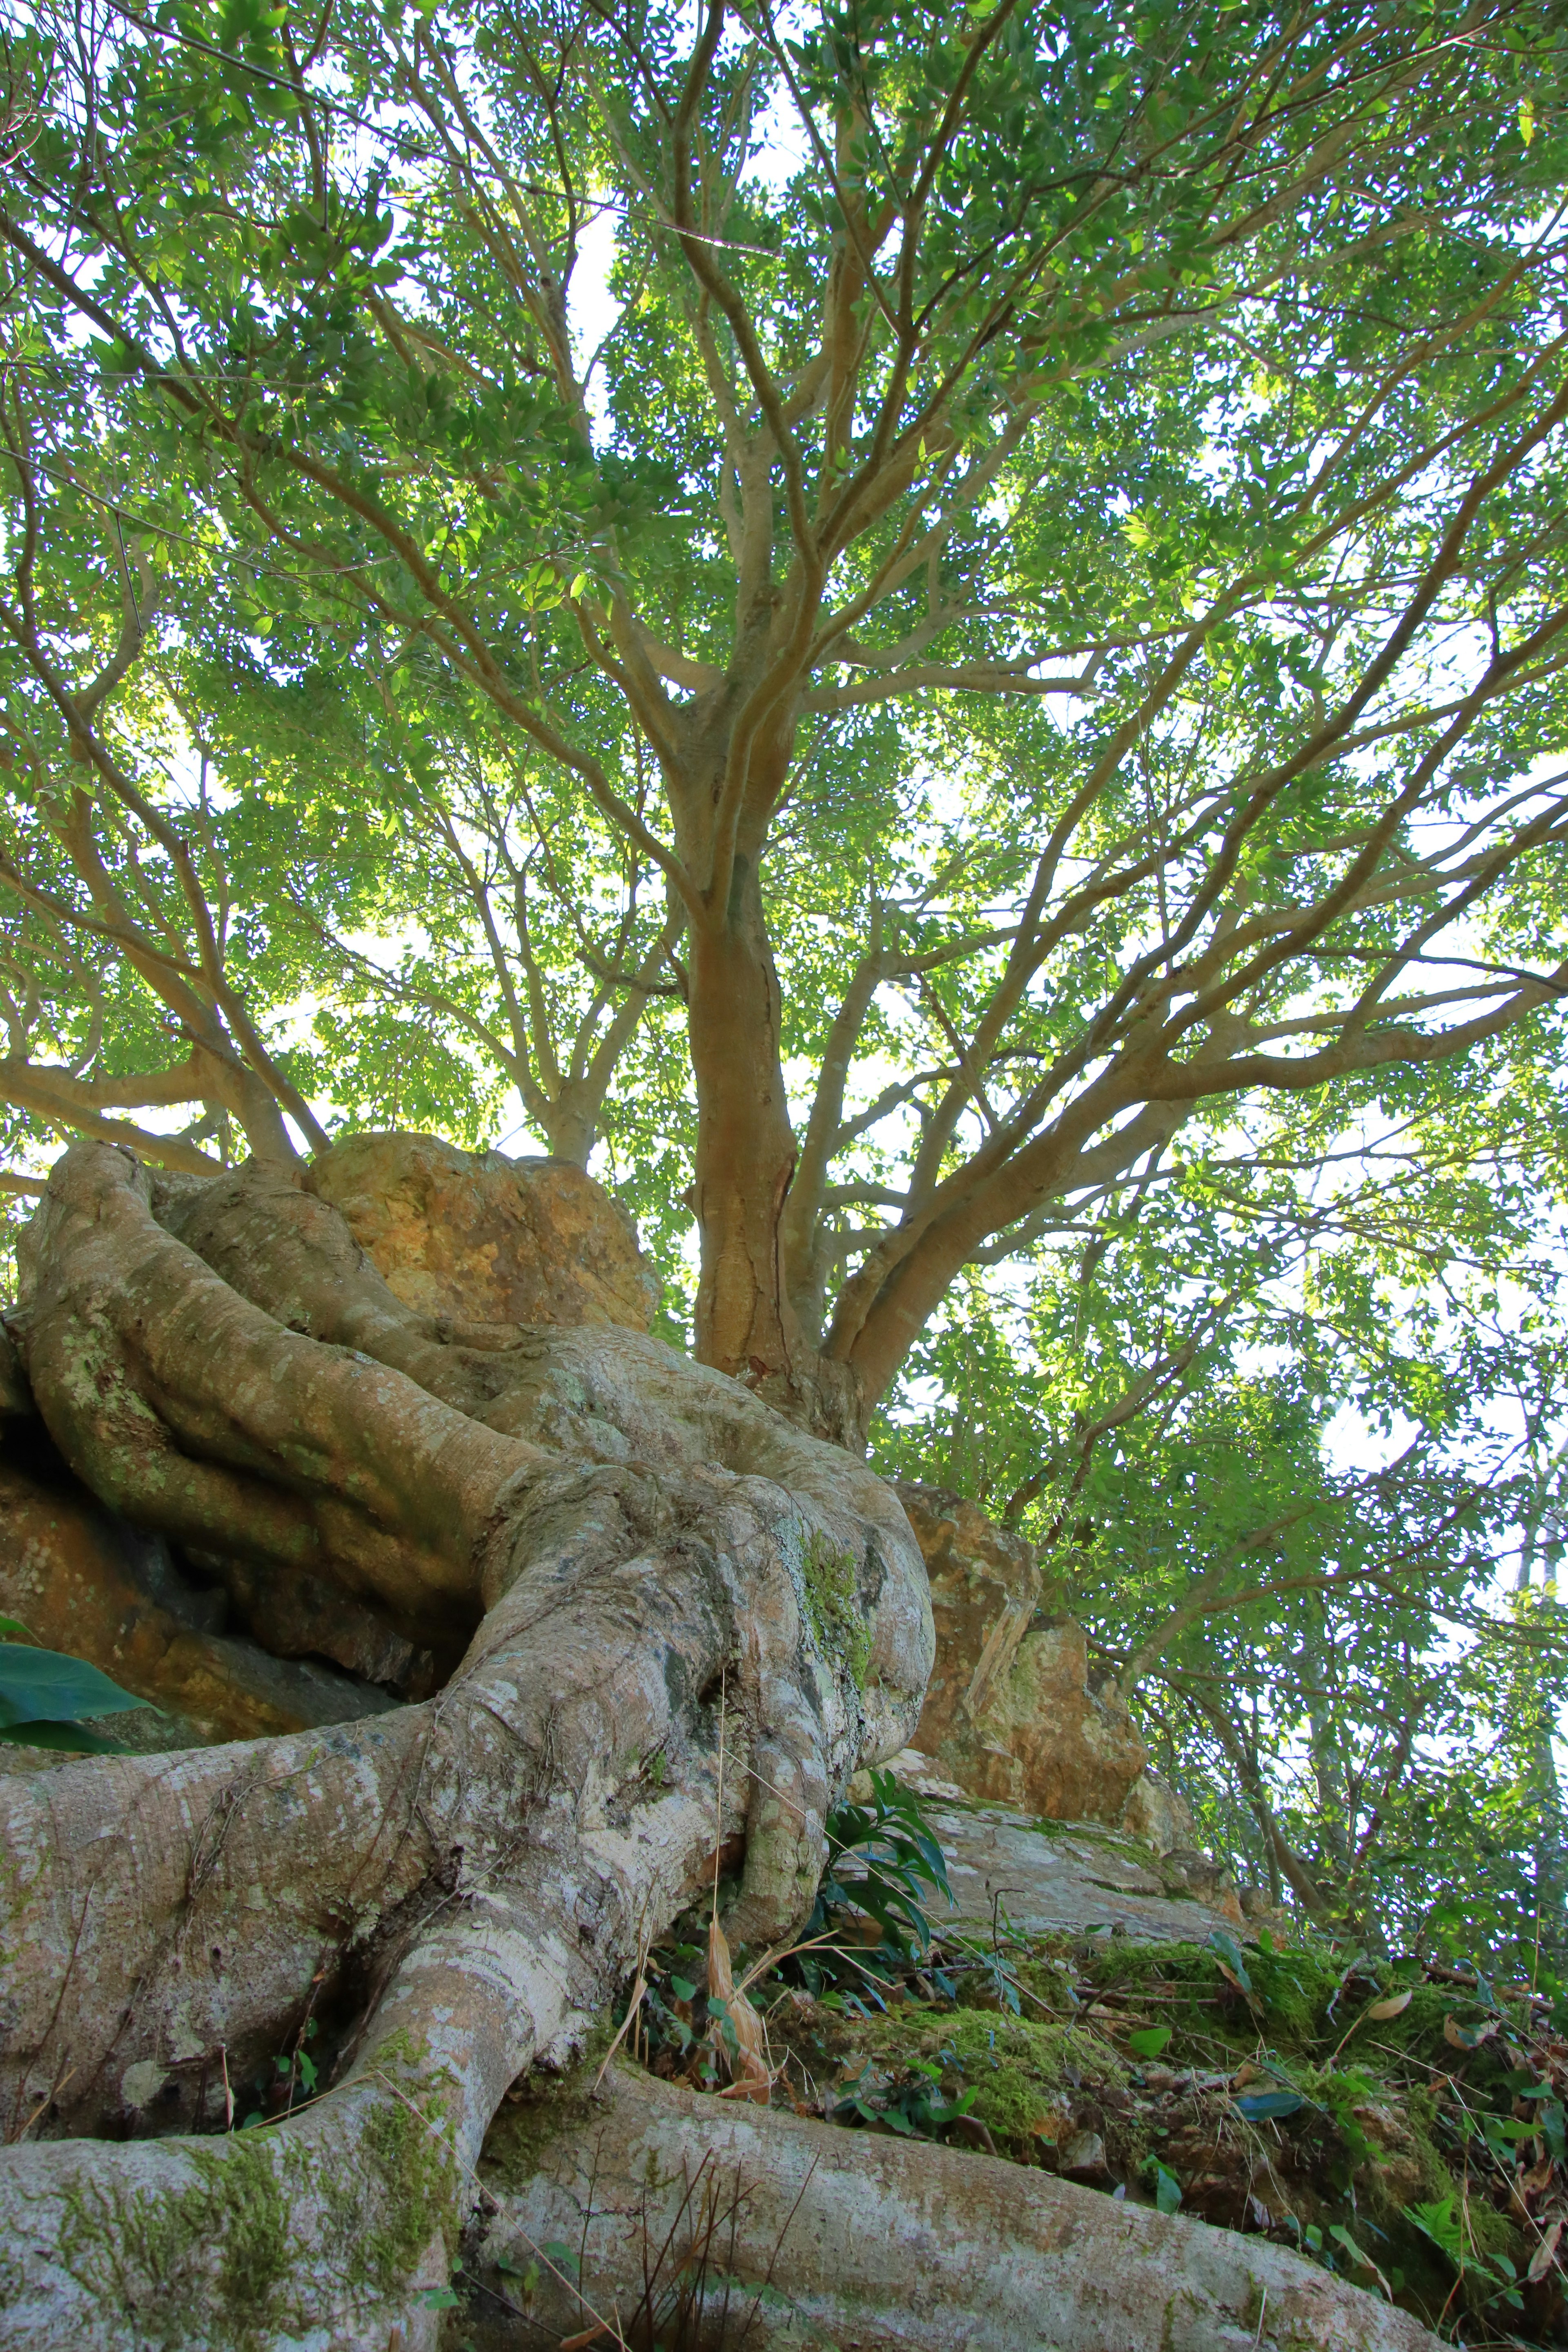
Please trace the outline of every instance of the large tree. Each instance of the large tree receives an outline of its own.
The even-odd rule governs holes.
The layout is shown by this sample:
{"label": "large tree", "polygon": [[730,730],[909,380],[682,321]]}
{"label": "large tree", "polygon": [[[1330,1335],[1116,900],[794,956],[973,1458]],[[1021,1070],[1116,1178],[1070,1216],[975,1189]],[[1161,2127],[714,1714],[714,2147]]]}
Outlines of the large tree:
{"label": "large tree", "polygon": [[[99,521],[98,583],[125,607],[118,653],[93,677],[61,636],[86,618],[67,586],[51,614],[20,576],[5,623],[48,739],[144,823],[103,698],[146,619],[116,535],[132,528],[173,592],[219,738],[248,698],[213,675],[212,588],[226,589],[231,674],[247,613],[279,682],[317,698],[408,773],[460,789],[454,731],[548,846],[574,799],[655,907],[640,927],[582,942],[605,990],[679,989],[696,1095],[697,1354],[832,1433],[854,1433],[964,1263],[1166,1142],[1201,1104],[1431,1063],[1551,1004],[1558,974],[1542,899],[1564,805],[1542,758],[1557,739],[1561,471],[1554,33],[1527,8],[1446,22],[1394,6],[1291,24],[1265,11],[1036,14],[1007,5],[956,21],[853,11],[794,29],[715,5],[690,45],[658,13],[337,14],[304,51],[289,23],[116,20],[86,52],[48,18],[12,55],[17,186],[3,226],[28,326],[10,380],[21,572],[47,564],[50,503]],[[618,318],[595,353],[571,330],[584,234],[612,221]],[[856,1098],[905,995],[933,1045],[879,1104]],[[845,1152],[896,1109],[875,1181]],[[567,1142],[584,1150],[598,1106],[583,1087]],[[91,451],[52,451],[46,406]],[[230,1058],[258,1057],[221,1002]],[[551,882],[592,909],[592,875]]]}
{"label": "large tree", "polygon": [[[1563,282],[1556,20],[1534,6],[976,8],[968,12],[508,7],[206,11],[35,12],[7,49],[6,593],[5,1101],[77,1144],[27,1234],[18,1342],[28,1392],[77,1475],[145,1529],[313,1591],[460,1665],[438,1696],[336,1731],[5,1783],[15,2116],[56,2134],[9,2160],[18,2326],[122,2341],[169,2287],[254,2305],[275,2339],[403,2325],[506,2082],[568,2041],[737,1830],[747,1839],[731,1924],[755,1939],[785,1932],[810,1902],[827,1806],[854,1764],[908,1736],[930,1660],[922,1571],[896,1504],[855,1455],[870,1414],[964,1269],[1077,1232],[1088,1204],[1152,1184],[1182,1129],[1321,1158],[1344,1119],[1418,1098],[1433,1073],[1548,1055],[1562,987]],[[398,1120],[438,1097],[477,1126],[508,1084],[553,1149],[677,1172],[658,1125],[690,1084],[695,1365],[635,1335],[507,1333],[414,1314],[363,1265],[331,1202],[332,1101]],[[320,2006],[340,2037],[337,2087],[279,2134],[98,2142],[174,2053],[252,2064]],[[595,351],[582,332],[584,249],[605,252],[616,319]]]}

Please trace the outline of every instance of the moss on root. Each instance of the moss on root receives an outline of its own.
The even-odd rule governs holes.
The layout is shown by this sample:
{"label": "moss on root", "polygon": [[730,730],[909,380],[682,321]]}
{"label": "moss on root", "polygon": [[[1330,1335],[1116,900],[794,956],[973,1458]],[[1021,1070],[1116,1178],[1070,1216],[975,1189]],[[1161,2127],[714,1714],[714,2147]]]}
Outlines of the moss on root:
{"label": "moss on root", "polygon": [[502,2190],[519,2189],[538,2171],[549,2144],[562,2133],[581,2127],[592,2118],[594,2086],[612,2039],[612,2027],[605,2021],[593,2030],[577,2062],[556,2073],[538,2068],[522,2078],[507,2095],[486,2137],[480,2176]]}
{"label": "moss on root", "polygon": [[846,1668],[858,1691],[864,1692],[873,1641],[859,1603],[855,1554],[835,1544],[818,1529],[811,1535],[802,1555],[802,1580],[806,1613],[818,1645],[826,1657]]}
{"label": "moss on root", "polygon": [[[68,2189],[58,2254],[61,2266],[106,2308],[120,2311],[149,2348],[191,2342],[193,2310],[201,2313],[203,2341],[239,2352],[353,2310],[401,2302],[417,2262],[438,2234],[452,2242],[458,2227],[459,2170],[447,2128],[444,2098],[426,2090],[417,2095],[391,2093],[370,2105],[358,2137],[359,2165],[352,2175],[275,2127],[255,2129],[185,2152],[189,2179],[182,2188],[110,2189],[85,2176]],[[302,2242],[296,2216],[311,2205],[320,2218],[318,2230]]]}

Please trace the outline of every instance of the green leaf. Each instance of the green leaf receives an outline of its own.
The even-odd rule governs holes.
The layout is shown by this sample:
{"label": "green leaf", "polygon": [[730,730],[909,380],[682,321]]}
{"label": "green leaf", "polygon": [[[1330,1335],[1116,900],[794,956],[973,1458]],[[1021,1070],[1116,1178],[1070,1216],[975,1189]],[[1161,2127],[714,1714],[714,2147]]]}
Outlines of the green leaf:
{"label": "green leaf", "polygon": [[1242,1950],[1237,1939],[1227,1930],[1216,1928],[1211,1932],[1208,1940],[1209,1946],[1226,1965],[1244,1993],[1251,1994],[1253,1988]]}
{"label": "green leaf", "polygon": [[1174,2213],[1183,2202],[1183,2190],[1178,2177],[1155,2157],[1150,2156],[1146,2160],[1144,2168],[1154,2179],[1157,2210],[1163,2214]]}
{"label": "green leaf", "polygon": [[1294,2090],[1282,2088],[1268,2091],[1237,2095],[1233,2103],[1237,2112],[1249,2121],[1279,2120],[1300,2112],[1307,2104],[1303,2095]]}
{"label": "green leaf", "polygon": [[1134,2054],[1142,2059],[1157,2059],[1172,2041],[1172,2029],[1165,2027],[1152,2027],[1133,2032],[1128,2035],[1128,2046]]}
{"label": "green leaf", "polygon": [[84,1717],[141,1708],[148,1703],[127,1693],[89,1663],[54,1651],[24,1648],[8,1643],[0,1645],[0,1727],[40,1720],[70,1723]]}
{"label": "green leaf", "polygon": [[125,1754],[131,1752],[123,1744],[107,1736],[68,1722],[39,1720],[0,1727],[0,1741],[16,1745],[79,1754]]}

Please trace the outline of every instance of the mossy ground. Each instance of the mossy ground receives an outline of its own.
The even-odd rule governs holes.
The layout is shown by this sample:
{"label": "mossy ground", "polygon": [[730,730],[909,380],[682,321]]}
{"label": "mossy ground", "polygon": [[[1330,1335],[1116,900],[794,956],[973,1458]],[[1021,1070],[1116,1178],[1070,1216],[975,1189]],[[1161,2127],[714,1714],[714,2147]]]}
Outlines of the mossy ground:
{"label": "mossy ground", "polygon": [[[1568,2079],[1568,2044],[1554,2043],[1526,1996],[1500,1994],[1469,1976],[1362,1961],[1324,1941],[1255,1946],[1142,1943],[1100,1936],[953,1951],[890,1972],[874,1997],[862,1969],[807,1985],[782,1975],[758,1989],[778,2074],[774,2102],[855,2128],[921,2134],[1065,2173],[1142,2204],[1181,2191],[1181,2210],[1221,2226],[1264,2233],[1396,2300],[1468,2346],[1568,2343],[1562,2296],[1551,2276],[1533,2287],[1523,2277],[1552,2210],[1542,2179],[1558,2181],[1547,2137],[1523,2138],[1521,2119],[1562,2118],[1555,2094]],[[700,1994],[650,2053],[655,2071],[701,2084],[710,2072]],[[1410,2217],[1414,2207],[1451,2221],[1447,2252]]]}

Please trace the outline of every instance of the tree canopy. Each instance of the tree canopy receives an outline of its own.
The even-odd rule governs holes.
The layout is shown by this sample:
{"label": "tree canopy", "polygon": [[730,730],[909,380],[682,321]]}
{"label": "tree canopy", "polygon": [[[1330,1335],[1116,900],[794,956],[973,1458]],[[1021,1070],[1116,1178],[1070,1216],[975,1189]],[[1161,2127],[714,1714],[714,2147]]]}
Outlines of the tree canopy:
{"label": "tree canopy", "polygon": [[[418,1125],[489,1141],[516,1115],[545,1147],[617,1180],[689,1311],[694,1351],[815,1428],[858,1444],[881,1402],[878,1459],[945,1473],[1080,1561],[1071,1598],[1131,1680],[1177,1688],[1245,1784],[1268,1738],[1214,1700],[1246,1685],[1197,1589],[1234,1607],[1274,1488],[1308,1501],[1316,1589],[1255,1642],[1283,1725],[1310,1719],[1334,1643],[1322,1580],[1405,1596],[1365,1639],[1379,1720],[1358,1763],[1318,1758],[1328,1814],[1412,1751],[1439,1600],[1459,1622],[1524,1506],[1458,1461],[1467,1382],[1530,1384],[1542,1461],[1560,1405],[1541,1259],[1562,1192],[1564,453],[1562,32],[1546,6],[1002,5],[510,5],[328,7],[35,6],[7,42],[4,246],[3,1101],[24,1196],[44,1139],[79,1130],[182,1171],[314,1153],[345,1125]],[[1422,1435],[1403,1486],[1333,1483],[1320,1438],[1345,1399]],[[1158,1553],[1124,1503],[1142,1477],[1166,1516],[1172,1476],[1192,1477],[1185,1542]],[[1341,1835],[1336,1903],[1350,1904],[1365,1808]]]}

